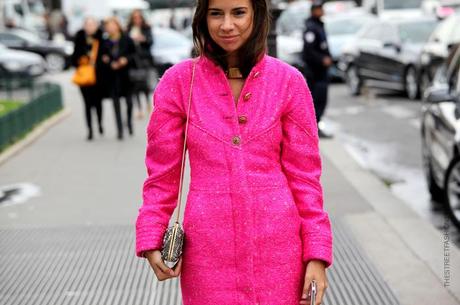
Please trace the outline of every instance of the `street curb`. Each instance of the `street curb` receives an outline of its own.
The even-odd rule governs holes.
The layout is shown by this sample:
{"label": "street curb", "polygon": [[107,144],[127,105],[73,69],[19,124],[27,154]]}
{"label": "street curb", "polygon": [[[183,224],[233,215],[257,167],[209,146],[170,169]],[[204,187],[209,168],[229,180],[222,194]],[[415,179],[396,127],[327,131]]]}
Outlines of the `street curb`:
{"label": "street curb", "polygon": [[65,107],[60,110],[34,128],[30,133],[26,135],[24,139],[20,140],[5,150],[4,152],[0,153],[0,166],[8,160],[16,155],[21,151],[33,143],[39,138],[43,135],[52,127],[71,114],[71,111],[69,107]]}
{"label": "street curb", "polygon": [[429,222],[423,219],[406,204],[392,194],[386,185],[370,172],[360,167],[338,140],[326,140],[320,142],[320,146],[322,157],[330,161],[375,211],[364,213],[350,213],[342,215],[347,226],[351,228],[359,243],[366,252],[398,296],[402,305],[425,304],[434,303],[446,305],[451,304],[460,304],[460,251],[454,246],[450,246],[449,253],[450,286],[444,288],[445,278],[444,252],[443,248],[445,235],[432,226]]}

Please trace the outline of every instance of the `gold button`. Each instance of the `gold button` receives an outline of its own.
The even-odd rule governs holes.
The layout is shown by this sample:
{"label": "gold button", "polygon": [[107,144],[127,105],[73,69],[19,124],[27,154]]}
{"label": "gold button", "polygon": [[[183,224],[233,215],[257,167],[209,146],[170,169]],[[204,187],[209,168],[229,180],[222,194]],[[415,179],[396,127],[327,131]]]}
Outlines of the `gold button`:
{"label": "gold button", "polygon": [[241,141],[240,137],[238,136],[234,136],[232,140],[232,143],[235,145],[239,145]]}
{"label": "gold button", "polygon": [[260,72],[259,71],[255,72],[255,73],[253,77],[254,79],[260,76]]}
{"label": "gold button", "polygon": [[250,93],[246,93],[244,96],[244,101],[247,101],[251,98],[252,94]]}
{"label": "gold button", "polygon": [[241,124],[245,124],[247,121],[247,117],[244,115],[238,117],[238,122]]}

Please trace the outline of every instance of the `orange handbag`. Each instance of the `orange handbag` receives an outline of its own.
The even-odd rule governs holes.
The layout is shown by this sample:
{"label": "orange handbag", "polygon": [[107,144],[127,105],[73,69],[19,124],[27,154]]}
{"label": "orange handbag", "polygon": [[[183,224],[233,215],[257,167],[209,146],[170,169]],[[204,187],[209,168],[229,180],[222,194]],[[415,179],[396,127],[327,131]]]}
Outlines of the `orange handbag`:
{"label": "orange handbag", "polygon": [[95,64],[98,50],[99,46],[99,40],[94,40],[90,56],[90,59],[88,63],[79,65],[76,70],[73,76],[72,81],[77,85],[82,87],[87,86],[91,86],[96,84],[96,73]]}

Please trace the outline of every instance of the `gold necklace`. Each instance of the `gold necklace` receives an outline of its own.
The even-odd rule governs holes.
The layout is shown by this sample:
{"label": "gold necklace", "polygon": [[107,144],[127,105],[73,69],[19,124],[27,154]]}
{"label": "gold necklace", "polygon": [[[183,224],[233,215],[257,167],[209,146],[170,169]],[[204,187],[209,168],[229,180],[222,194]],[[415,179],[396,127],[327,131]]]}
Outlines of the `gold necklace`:
{"label": "gold necklace", "polygon": [[225,73],[227,77],[227,78],[232,79],[242,79],[243,77],[243,76],[239,68],[235,67],[231,67],[233,68],[229,68]]}

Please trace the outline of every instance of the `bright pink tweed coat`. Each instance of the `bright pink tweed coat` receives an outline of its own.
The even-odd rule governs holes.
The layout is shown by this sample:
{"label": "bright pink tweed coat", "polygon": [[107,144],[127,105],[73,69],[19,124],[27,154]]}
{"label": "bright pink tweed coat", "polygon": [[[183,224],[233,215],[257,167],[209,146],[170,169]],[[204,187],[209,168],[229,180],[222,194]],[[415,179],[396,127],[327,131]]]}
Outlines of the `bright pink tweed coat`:
{"label": "bright pink tweed coat", "polygon": [[[197,63],[187,141],[191,170],[190,188],[185,205],[183,226],[186,233],[180,281],[184,305],[293,305],[299,303],[303,286],[306,263],[313,258],[324,260],[329,268],[332,263],[332,235],[329,217],[323,206],[323,196],[320,182],[321,162],[318,146],[317,128],[311,94],[301,72],[275,58],[265,55],[251,70],[243,88],[237,106],[233,100],[231,88],[222,69],[203,55]],[[161,79],[154,93],[154,108],[147,128],[148,142],[146,154],[147,177],[143,190],[143,201],[136,223],[136,255],[142,257],[142,251],[161,248],[163,234],[176,205],[189,89],[192,70],[192,60],[188,59],[170,68]]]}

